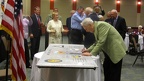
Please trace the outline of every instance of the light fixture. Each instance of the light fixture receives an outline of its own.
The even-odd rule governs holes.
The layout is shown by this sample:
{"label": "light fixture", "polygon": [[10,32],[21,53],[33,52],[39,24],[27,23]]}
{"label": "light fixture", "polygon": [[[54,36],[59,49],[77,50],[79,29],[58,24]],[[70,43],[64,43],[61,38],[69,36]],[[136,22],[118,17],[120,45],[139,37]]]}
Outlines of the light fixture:
{"label": "light fixture", "polygon": [[54,0],[50,0],[50,10],[53,10],[54,8]]}
{"label": "light fixture", "polygon": [[95,0],[95,4],[99,4],[99,0]]}
{"label": "light fixture", "polygon": [[72,5],[72,10],[76,10],[77,4],[77,0],[73,0]]}
{"label": "light fixture", "polygon": [[76,2],[76,0],[73,0],[73,2]]}
{"label": "light fixture", "polygon": [[120,2],[121,4],[120,0],[116,0],[116,9],[119,13],[120,11]]}
{"label": "light fixture", "polygon": [[141,0],[137,0],[137,13],[141,13],[141,7],[142,3]]}
{"label": "light fixture", "polygon": [[140,5],[141,5],[141,1],[138,1],[137,4]]}
{"label": "light fixture", "polygon": [[121,1],[117,0],[117,4],[120,4],[120,2]]}

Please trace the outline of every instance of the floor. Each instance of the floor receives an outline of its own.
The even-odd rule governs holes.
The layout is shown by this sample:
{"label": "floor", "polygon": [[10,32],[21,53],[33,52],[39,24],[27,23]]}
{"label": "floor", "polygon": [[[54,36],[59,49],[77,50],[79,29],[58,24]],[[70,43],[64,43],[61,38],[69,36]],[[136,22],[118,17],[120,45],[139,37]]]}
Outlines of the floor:
{"label": "floor", "polygon": [[[121,81],[144,81],[144,62],[142,62],[139,58],[136,63],[132,68],[132,65],[136,57],[137,56],[132,56],[128,54],[124,57],[123,61],[122,70],[121,77]],[[45,39],[43,35],[41,38],[40,47],[39,51],[44,51],[45,49],[44,45],[45,43]],[[30,77],[31,69],[27,69],[27,77],[28,81],[29,81]],[[67,36],[64,36],[63,39],[63,43],[66,44],[68,43],[67,38]],[[102,70],[102,81],[104,81],[103,72]],[[1,65],[0,68],[2,67]]]}

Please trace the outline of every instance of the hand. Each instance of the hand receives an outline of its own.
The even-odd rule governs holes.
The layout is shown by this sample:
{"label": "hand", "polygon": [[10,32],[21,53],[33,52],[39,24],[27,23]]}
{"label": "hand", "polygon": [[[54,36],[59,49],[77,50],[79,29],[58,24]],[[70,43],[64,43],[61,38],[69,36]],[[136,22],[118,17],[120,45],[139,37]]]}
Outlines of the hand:
{"label": "hand", "polygon": [[30,16],[27,16],[27,19],[30,20]]}
{"label": "hand", "polygon": [[53,28],[51,31],[51,33],[55,33],[56,32]]}
{"label": "hand", "polygon": [[91,56],[91,53],[87,52],[82,53],[83,56]]}
{"label": "hand", "polygon": [[41,27],[44,27],[45,26],[43,22],[40,23]]}
{"label": "hand", "polygon": [[34,37],[33,34],[30,34],[30,38],[33,38]]}
{"label": "hand", "polygon": [[80,15],[83,16],[85,15],[85,12],[84,12]]}
{"label": "hand", "polygon": [[90,52],[85,48],[83,48],[82,51],[82,53],[86,52]]}
{"label": "hand", "polygon": [[61,32],[68,32],[70,30],[64,30]]}

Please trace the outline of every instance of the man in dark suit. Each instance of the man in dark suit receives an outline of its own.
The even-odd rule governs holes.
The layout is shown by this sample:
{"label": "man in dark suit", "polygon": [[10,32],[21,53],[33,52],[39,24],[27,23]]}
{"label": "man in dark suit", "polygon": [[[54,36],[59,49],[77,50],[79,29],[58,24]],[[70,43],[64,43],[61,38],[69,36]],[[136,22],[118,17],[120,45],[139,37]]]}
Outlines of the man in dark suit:
{"label": "man in dark suit", "polygon": [[41,30],[41,26],[44,24],[42,23],[41,22],[40,9],[37,5],[34,10],[34,14],[32,16],[31,14],[31,18],[33,22],[33,24],[31,26],[29,32],[30,30],[30,34],[31,48],[31,59],[33,59],[35,52],[36,54],[39,50],[40,41],[40,37],[42,34]]}
{"label": "man in dark suit", "polygon": [[[87,32],[84,30],[83,33],[85,37],[84,40],[84,46],[87,48],[93,44],[94,42],[95,44],[95,40],[96,41],[93,33]],[[99,19],[96,13],[94,13],[92,8],[91,7],[87,7],[85,10],[85,13],[87,17],[89,17],[94,21],[98,21]]]}
{"label": "man in dark suit", "polygon": [[71,17],[75,12],[75,10],[71,10],[70,12],[71,16],[66,19],[66,26],[68,29],[69,30],[67,35],[68,37],[68,43],[70,44],[71,43],[70,39],[71,41],[70,36],[71,24]]}
{"label": "man in dark suit", "polygon": [[113,9],[112,11],[111,9],[111,14],[112,20],[113,18],[112,24],[120,34],[121,35],[123,39],[125,39],[125,35],[127,30],[126,22],[125,19],[119,16],[117,10]]}

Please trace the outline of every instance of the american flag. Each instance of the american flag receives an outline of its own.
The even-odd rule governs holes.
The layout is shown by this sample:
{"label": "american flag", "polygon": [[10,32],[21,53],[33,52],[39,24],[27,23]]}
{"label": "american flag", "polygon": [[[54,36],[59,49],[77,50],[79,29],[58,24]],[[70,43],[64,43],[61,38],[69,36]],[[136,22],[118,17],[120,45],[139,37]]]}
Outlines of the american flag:
{"label": "american flag", "polygon": [[5,31],[9,34],[12,39],[11,56],[10,62],[11,66],[10,65],[12,72],[12,80],[15,81],[26,81],[26,68],[25,61],[24,46],[24,36],[23,32],[22,17],[22,0],[8,0],[6,6],[2,21],[0,29]]}

